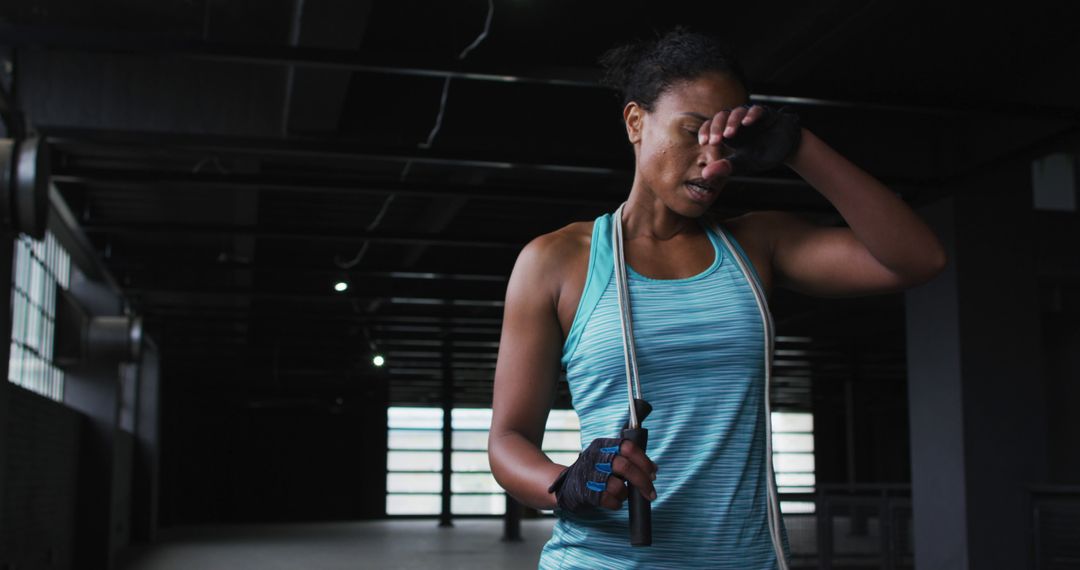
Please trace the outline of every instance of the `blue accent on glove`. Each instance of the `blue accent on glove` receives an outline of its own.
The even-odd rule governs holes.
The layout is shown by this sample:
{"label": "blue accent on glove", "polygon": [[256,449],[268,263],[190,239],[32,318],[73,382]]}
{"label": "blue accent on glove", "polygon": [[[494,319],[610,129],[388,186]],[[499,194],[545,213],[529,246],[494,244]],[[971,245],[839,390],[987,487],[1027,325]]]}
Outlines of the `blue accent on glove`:
{"label": "blue accent on glove", "polygon": [[621,439],[611,438],[597,438],[585,449],[580,453],[576,461],[564,470],[547,490],[556,494],[558,509],[576,513],[584,512],[600,505],[601,494],[606,490],[608,480],[612,474],[611,465],[613,458],[618,455]]}

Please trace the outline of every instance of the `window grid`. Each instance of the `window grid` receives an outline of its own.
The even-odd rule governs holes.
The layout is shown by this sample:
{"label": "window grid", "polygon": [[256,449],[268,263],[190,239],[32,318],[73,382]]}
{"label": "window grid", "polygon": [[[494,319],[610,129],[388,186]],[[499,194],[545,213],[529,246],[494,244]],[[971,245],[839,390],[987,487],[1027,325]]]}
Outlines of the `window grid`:
{"label": "window grid", "polygon": [[[783,412],[773,411],[772,416],[772,428],[774,473],[779,493],[814,493],[816,480],[815,473],[813,430],[813,414],[808,412]],[[815,512],[815,504],[811,501],[780,501],[781,512],[785,514],[811,514]]]}
{"label": "window grid", "polygon": [[70,258],[51,232],[47,232],[44,240],[36,240],[22,233],[13,243],[14,252],[11,305],[12,315],[12,334],[9,359],[9,381],[42,395],[58,401],[63,399],[64,373],[53,364],[53,347],[55,331],[56,285],[68,289],[70,276]]}
{"label": "window grid", "polygon": [[[389,408],[388,427],[387,515],[422,514],[438,515],[441,510],[442,473],[442,408]],[[477,514],[500,515],[505,512],[505,493],[491,475],[486,451],[491,409],[460,408],[452,410],[451,489],[451,513],[456,514]],[[779,493],[814,493],[815,484],[812,413],[772,412],[774,469]],[[556,463],[568,465],[575,461],[581,448],[579,422],[574,410],[552,410],[548,419],[542,450]],[[781,509],[784,514],[814,513],[814,503],[805,501],[781,501]],[[553,514],[552,510],[541,510],[546,514]]]}
{"label": "window grid", "polygon": [[[441,507],[441,463],[443,410],[439,408],[389,407],[388,412],[388,439],[386,511],[388,515],[414,515],[439,514]],[[420,440],[411,444],[410,440]]]}
{"label": "window grid", "polygon": [[[442,408],[391,407],[388,412],[387,515],[438,515],[441,510],[442,470]],[[491,421],[491,410],[487,408],[455,408],[451,416],[452,441],[451,456],[451,512],[456,515],[500,515],[505,513],[505,493],[491,474],[487,454],[488,433]],[[556,462],[568,454],[571,462],[577,454],[580,436],[576,414],[571,410],[552,410],[547,424],[543,448]]]}

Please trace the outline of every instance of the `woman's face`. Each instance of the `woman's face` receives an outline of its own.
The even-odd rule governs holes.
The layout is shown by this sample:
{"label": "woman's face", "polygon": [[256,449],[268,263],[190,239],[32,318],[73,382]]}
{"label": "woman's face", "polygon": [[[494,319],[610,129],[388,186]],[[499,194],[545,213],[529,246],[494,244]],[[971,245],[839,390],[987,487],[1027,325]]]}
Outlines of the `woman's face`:
{"label": "woman's face", "polygon": [[[624,112],[629,137],[635,148],[636,162],[636,184],[662,202],[672,211],[687,217],[698,217],[708,210],[727,181],[723,176],[706,182],[701,176],[704,166],[727,155],[728,151],[713,145],[699,145],[698,132],[703,123],[722,110],[735,108],[747,102],[748,98],[744,88],[737,80],[725,74],[710,72],[695,79],[675,83],[660,95],[650,113],[634,103],[628,104]],[[706,191],[695,187],[695,183],[710,189]]]}

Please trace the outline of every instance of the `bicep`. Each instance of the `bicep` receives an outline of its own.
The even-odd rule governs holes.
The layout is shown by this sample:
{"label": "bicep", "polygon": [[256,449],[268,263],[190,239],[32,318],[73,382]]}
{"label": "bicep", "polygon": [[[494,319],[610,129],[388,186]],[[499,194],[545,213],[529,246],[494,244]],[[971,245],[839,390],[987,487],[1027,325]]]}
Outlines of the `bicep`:
{"label": "bicep", "polygon": [[544,427],[553,399],[560,371],[560,354],[562,334],[558,321],[552,289],[549,285],[550,273],[544,271],[543,250],[531,244],[520,255],[508,284],[502,329],[494,380],[491,437],[495,438],[508,432],[519,433],[539,446],[543,437]]}

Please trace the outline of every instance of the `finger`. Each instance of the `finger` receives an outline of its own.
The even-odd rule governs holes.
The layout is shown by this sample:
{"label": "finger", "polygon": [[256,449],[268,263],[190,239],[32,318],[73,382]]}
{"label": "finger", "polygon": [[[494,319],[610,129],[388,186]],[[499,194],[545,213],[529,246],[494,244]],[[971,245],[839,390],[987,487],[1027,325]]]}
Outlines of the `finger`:
{"label": "finger", "polygon": [[730,138],[734,136],[739,126],[749,110],[745,107],[739,107],[732,110],[723,133],[723,138]]}
{"label": "finger", "polygon": [[601,497],[601,506],[611,509],[618,510],[626,499],[628,495],[628,490],[623,479],[616,476],[610,476],[607,482],[607,487]]}
{"label": "finger", "polygon": [[709,139],[708,144],[717,144],[721,143],[723,130],[726,125],[730,111],[726,110],[719,112],[713,117],[709,132]]}
{"label": "finger", "polygon": [[748,125],[752,124],[765,113],[765,108],[759,105],[754,105],[746,114],[746,116],[742,119],[741,124],[744,125]]}
{"label": "finger", "polygon": [[613,473],[617,473],[621,477],[640,490],[643,495],[650,499],[655,491],[652,483],[651,476],[646,475],[646,472],[630,460],[622,456],[617,456],[613,461]]}
{"label": "finger", "polygon": [[702,170],[702,177],[709,180],[715,177],[724,176],[730,176],[733,172],[734,168],[730,161],[725,158],[707,164]]}
{"label": "finger", "polygon": [[699,129],[698,134],[699,144],[704,145],[708,143],[709,136],[712,120],[710,119],[705,121],[704,121]]}
{"label": "finger", "polygon": [[623,440],[620,446],[619,454],[633,462],[640,469],[650,475],[656,471],[656,465],[646,454],[646,453],[631,440]]}

